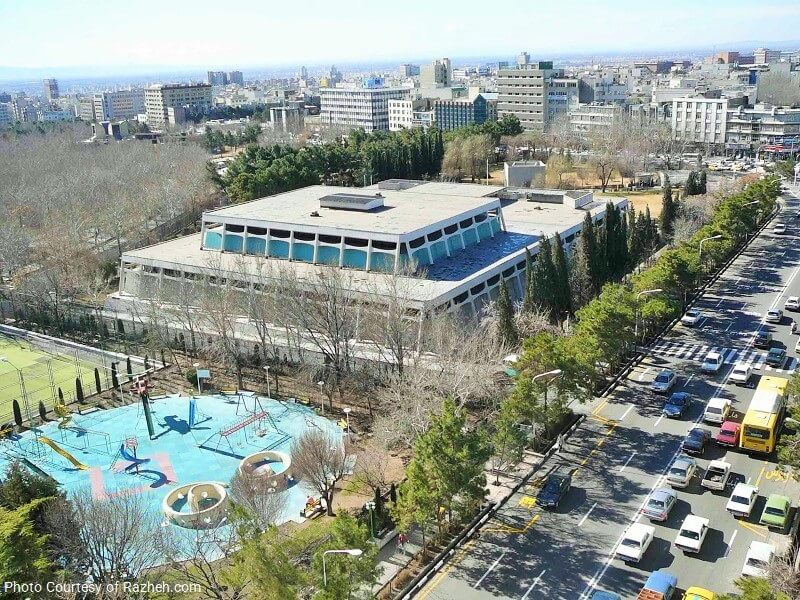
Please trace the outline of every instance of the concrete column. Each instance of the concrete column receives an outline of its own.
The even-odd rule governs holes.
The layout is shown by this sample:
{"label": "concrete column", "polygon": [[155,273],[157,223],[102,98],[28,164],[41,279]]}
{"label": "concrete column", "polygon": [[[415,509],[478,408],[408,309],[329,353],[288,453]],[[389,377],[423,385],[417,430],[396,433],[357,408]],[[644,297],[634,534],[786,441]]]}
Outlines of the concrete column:
{"label": "concrete column", "polygon": [[293,255],[294,237],[294,232],[293,229],[290,233],[290,237],[288,255],[288,260],[292,260]]}
{"label": "concrete column", "polygon": [[206,227],[206,222],[202,220],[201,227],[201,250],[204,249],[205,245]]}
{"label": "concrete column", "polygon": [[507,230],[502,210],[499,206],[497,210],[499,221],[500,219],[501,228],[503,231],[507,231]]}
{"label": "concrete column", "polygon": [[371,270],[370,265],[371,265],[372,245],[372,241],[370,238],[368,241],[367,252],[365,269],[369,272]]}
{"label": "concrete column", "polygon": [[225,252],[225,248],[227,225],[223,223],[222,228],[222,233],[221,246],[220,250],[221,252]]}
{"label": "concrete column", "polygon": [[398,241],[395,252],[394,271],[396,273],[397,273],[400,267],[400,259],[402,242]]}
{"label": "concrete column", "polygon": [[339,268],[343,267],[344,263],[345,241],[345,237],[343,236],[342,235],[340,245],[340,249]]}
{"label": "concrete column", "polygon": [[317,264],[318,260],[319,238],[319,233],[315,234],[314,245],[314,249],[313,253],[312,262],[313,264]]}
{"label": "concrete column", "polygon": [[247,226],[245,226],[244,229],[242,236],[243,238],[243,242],[242,255],[247,254],[248,246],[247,244],[249,235]]}
{"label": "concrete column", "polygon": [[265,257],[269,257],[269,246],[271,237],[269,228],[267,231],[265,238]]}

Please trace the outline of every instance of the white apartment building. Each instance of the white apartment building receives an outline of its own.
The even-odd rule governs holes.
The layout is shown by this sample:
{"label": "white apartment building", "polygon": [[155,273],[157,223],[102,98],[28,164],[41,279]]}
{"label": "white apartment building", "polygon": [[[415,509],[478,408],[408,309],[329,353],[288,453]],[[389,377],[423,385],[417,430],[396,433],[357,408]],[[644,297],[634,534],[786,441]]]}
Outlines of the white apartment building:
{"label": "white apartment building", "polygon": [[726,148],[734,150],[756,151],[763,147],[772,147],[774,151],[788,150],[800,146],[800,108],[790,108],[773,106],[765,104],[757,104],[752,107],[741,106],[727,111]]}
{"label": "white apartment building", "polygon": [[[144,98],[148,126],[152,129],[162,128],[169,124],[173,123],[170,119],[170,109],[177,109],[187,108],[193,111],[206,112],[212,107],[212,86],[208,84],[172,84],[166,85],[158,84],[146,88]],[[181,110],[173,110],[172,114],[176,115],[184,112]]]}
{"label": "white apartment building", "polygon": [[579,94],[580,80],[576,78],[553,78],[548,82],[547,91],[547,121],[551,122],[560,115],[566,114],[579,106]]}
{"label": "white apartment building", "polygon": [[570,111],[569,116],[570,125],[572,130],[578,132],[584,132],[593,131],[604,128],[609,129],[617,118],[618,120],[623,114],[622,107],[618,104],[606,104],[592,103],[579,106]]}
{"label": "white apartment building", "polygon": [[132,89],[98,93],[94,94],[92,98],[94,105],[94,112],[96,120],[107,121],[129,119],[134,119],[137,115],[145,112],[145,93],[144,89]]}
{"label": "white apartment building", "polygon": [[399,100],[393,99],[388,101],[389,119],[389,131],[399,131],[404,129],[421,128],[427,129],[435,123],[435,114],[428,99],[419,98],[414,100],[408,99]]}
{"label": "white apartment building", "polygon": [[716,99],[697,97],[684,97],[673,99],[672,104],[672,119],[671,123],[673,134],[676,139],[692,143],[705,144],[724,144],[726,139],[728,98]]}
{"label": "white apartment building", "polygon": [[367,132],[379,130],[389,130],[389,112],[388,101],[393,100],[403,100],[409,98],[410,92],[409,88],[385,87],[363,88],[320,88],[321,103],[320,122],[327,125],[338,125],[363,128]]}

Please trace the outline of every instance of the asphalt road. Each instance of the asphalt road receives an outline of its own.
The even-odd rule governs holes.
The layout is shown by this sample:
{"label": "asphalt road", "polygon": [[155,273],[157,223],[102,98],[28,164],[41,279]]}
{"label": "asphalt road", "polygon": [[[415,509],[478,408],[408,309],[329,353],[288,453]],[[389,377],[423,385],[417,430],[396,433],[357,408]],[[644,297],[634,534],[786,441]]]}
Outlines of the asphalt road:
{"label": "asphalt road", "polygon": [[[787,235],[774,235],[770,227],[761,234],[697,303],[708,317],[694,329],[679,325],[655,345],[626,381],[608,398],[585,408],[589,416],[550,465],[567,464],[577,469],[571,490],[556,511],[545,511],[535,506],[536,483],[517,493],[475,539],[470,539],[416,597],[440,600],[561,598],[587,600],[596,589],[613,591],[625,598],[635,598],[651,570],[664,568],[678,577],[680,589],[698,585],[720,593],[733,591],[751,540],[786,544],[786,536],[756,524],[767,496],[779,492],[800,500],[800,485],[777,472],[773,461],[712,445],[698,461],[701,470],[688,488],[678,491],[678,503],[665,524],[655,524],[655,539],[638,565],[627,565],[613,556],[615,547],[628,525],[641,519],[638,512],[653,489],[664,486],[663,476],[677,455],[684,435],[700,418],[708,398],[719,396],[730,398],[741,419],[754,390],[726,382],[733,363],[742,360],[759,365],[751,387],[761,375],[789,376],[797,366],[796,335],[790,334],[790,321],[799,313],[788,313],[781,325],[764,324],[763,317],[772,306],[782,307],[787,296],[800,294],[800,220],[792,219],[800,204],[793,195],[785,195],[783,213],[775,219],[789,223]],[[649,384],[660,368],[672,368],[680,377],[674,391],[688,391],[694,399],[690,411],[681,420],[661,418],[663,398],[649,391]],[[673,544],[683,518],[690,513],[710,518],[710,530],[699,555],[684,555]],[[739,480],[759,486],[759,499],[750,519],[736,520],[724,510],[733,486]],[[790,358],[780,370],[763,365],[763,352],[752,349],[752,339],[761,327],[774,332],[774,344],[786,347]],[[710,460],[724,457],[733,467],[732,481],[724,492],[713,492],[700,487],[700,479]],[[702,359],[710,348],[722,349],[727,361],[718,374],[709,376],[699,372]],[[716,434],[717,427],[703,425]]]}

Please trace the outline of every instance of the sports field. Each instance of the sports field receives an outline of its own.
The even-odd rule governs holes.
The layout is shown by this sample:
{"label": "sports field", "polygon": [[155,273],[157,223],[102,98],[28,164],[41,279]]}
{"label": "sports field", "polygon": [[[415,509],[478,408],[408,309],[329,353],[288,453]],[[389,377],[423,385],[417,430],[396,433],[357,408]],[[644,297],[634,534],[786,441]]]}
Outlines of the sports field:
{"label": "sports field", "polygon": [[[96,361],[92,361],[86,353],[81,353],[77,359],[74,351],[67,349],[60,353],[54,349],[45,350],[26,341],[0,334],[0,422],[6,422],[12,419],[12,400],[18,399],[23,418],[27,420],[23,398],[27,396],[29,407],[35,418],[38,414],[38,405],[41,400],[48,409],[52,409],[58,397],[58,389],[61,388],[65,402],[69,402],[75,400],[76,378],[80,378],[84,394],[88,395],[95,392],[94,367],[98,368],[103,389],[110,388],[110,361],[103,365],[99,354]],[[120,380],[124,379],[125,365],[121,364]]]}

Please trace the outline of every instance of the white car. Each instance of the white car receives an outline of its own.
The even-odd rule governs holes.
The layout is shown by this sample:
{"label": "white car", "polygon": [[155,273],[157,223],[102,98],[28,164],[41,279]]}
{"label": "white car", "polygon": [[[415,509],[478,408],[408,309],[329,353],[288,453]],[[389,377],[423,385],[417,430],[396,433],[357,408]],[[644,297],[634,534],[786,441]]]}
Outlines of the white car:
{"label": "white car", "polygon": [[703,421],[707,422],[720,424],[724,422],[730,413],[731,409],[731,402],[729,399],[717,397],[712,397],[707,404],[703,416]]}
{"label": "white car", "polygon": [[734,366],[729,376],[730,381],[738,385],[747,385],[753,374],[753,369],[749,363],[736,363]]}
{"label": "white car", "polygon": [[709,520],[695,515],[689,515],[684,520],[675,541],[675,545],[685,552],[699,553],[709,528]]}
{"label": "white car", "polygon": [[701,482],[701,486],[713,490],[724,490],[726,486],[731,473],[731,465],[723,460],[714,460],[711,461]]}
{"label": "white car", "polygon": [[766,575],[766,571],[769,563],[775,553],[775,546],[764,542],[752,541],[748,550],[741,572],[742,576],[762,577]]}
{"label": "white car", "polygon": [[668,393],[676,383],[677,377],[674,372],[668,369],[664,369],[657,374],[650,386],[652,391],[658,393]]}
{"label": "white car", "polygon": [[683,488],[687,487],[690,483],[697,470],[697,462],[691,457],[682,455],[677,458],[670,468],[666,477],[668,484],[672,487]]}
{"label": "white car", "polygon": [[703,362],[701,366],[701,371],[708,373],[715,373],[719,371],[723,364],[723,357],[720,353],[712,351],[708,353]]}
{"label": "white car", "polygon": [[654,538],[655,528],[649,525],[638,523],[633,523],[624,534],[616,550],[616,554],[621,557],[626,562],[631,562],[638,563],[641,559]]}
{"label": "white car", "polygon": [[702,311],[698,309],[689,309],[681,318],[681,323],[682,323],[688,326],[695,326],[705,317]]}
{"label": "white car", "polygon": [[783,317],[783,311],[780,309],[771,309],[766,313],[765,321],[769,323],[778,323],[778,324],[782,321]]}
{"label": "white car", "polygon": [[786,224],[784,223],[779,222],[774,224],[773,229],[773,233],[776,234],[785,234],[787,230]]}
{"label": "white car", "polygon": [[800,297],[796,296],[790,296],[785,302],[784,309],[788,311],[800,311]]}
{"label": "white car", "polygon": [[749,517],[757,499],[759,491],[757,487],[747,484],[743,483],[737,483],[726,506],[726,510],[730,512],[733,516],[745,517]]}

